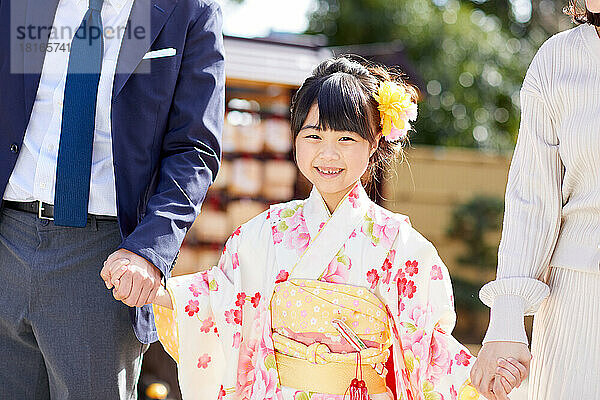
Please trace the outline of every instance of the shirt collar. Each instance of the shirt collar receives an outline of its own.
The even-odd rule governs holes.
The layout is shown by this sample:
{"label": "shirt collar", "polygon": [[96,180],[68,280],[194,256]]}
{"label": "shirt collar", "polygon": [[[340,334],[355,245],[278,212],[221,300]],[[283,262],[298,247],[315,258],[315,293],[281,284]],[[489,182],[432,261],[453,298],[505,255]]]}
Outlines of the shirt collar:
{"label": "shirt collar", "polygon": [[[103,0],[107,3],[108,3],[118,11],[120,12],[125,5],[128,0]],[[89,0],[76,0],[76,2],[78,6],[85,5],[87,9],[87,7],[89,3]]]}

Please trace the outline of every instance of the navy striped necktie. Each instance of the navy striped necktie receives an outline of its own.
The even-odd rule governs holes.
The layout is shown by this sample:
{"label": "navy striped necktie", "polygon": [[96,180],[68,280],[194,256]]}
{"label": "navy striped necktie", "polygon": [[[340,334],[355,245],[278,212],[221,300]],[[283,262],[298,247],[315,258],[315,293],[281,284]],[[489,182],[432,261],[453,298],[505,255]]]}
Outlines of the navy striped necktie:
{"label": "navy striped necktie", "polygon": [[103,50],[103,30],[101,16],[103,0],[90,0],[88,9],[71,43],[64,97],[60,141],[57,164],[54,205],[54,221],[56,225],[79,227],[84,227],[87,222],[93,142],[98,88],[102,64]]}

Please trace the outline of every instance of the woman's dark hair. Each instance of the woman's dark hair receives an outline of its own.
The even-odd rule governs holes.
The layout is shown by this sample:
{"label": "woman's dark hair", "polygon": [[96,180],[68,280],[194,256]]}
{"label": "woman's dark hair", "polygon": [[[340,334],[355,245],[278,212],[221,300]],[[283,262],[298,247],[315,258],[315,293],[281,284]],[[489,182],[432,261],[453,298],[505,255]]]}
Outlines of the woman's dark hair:
{"label": "woman's dark hair", "polygon": [[[307,78],[293,97],[291,107],[291,127],[294,143],[312,106],[317,103],[319,114],[318,126],[322,129],[330,129],[336,131],[350,131],[358,134],[373,146],[377,146],[376,139],[381,130],[381,124],[378,104],[373,95],[377,93],[380,83],[384,81],[392,81],[406,88],[416,103],[418,96],[416,89],[404,82],[400,73],[381,66],[372,66],[347,56],[324,60],[313,71],[312,75]],[[379,141],[377,149],[371,158],[365,179],[367,188],[372,184],[372,180],[377,177],[379,172],[383,172],[402,151],[402,144],[407,141],[407,137],[391,143],[383,138]]]}
{"label": "woman's dark hair", "polygon": [[579,24],[583,24],[587,23],[596,26],[600,26],[600,13],[595,13],[591,12],[585,8],[578,7],[577,0],[571,0],[568,6],[564,8],[564,12],[572,17],[573,21]]}

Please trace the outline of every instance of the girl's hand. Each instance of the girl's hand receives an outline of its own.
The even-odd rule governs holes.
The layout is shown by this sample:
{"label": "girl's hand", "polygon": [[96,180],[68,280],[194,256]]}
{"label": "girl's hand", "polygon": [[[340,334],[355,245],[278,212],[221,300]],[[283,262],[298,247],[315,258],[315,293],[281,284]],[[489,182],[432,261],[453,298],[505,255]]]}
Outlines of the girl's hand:
{"label": "girl's hand", "polygon": [[496,374],[494,376],[493,386],[492,390],[497,400],[509,400],[507,395],[515,388],[520,386],[523,381],[527,376],[527,368],[522,364],[513,358],[506,359],[500,358],[497,364]]}
{"label": "girl's hand", "polygon": [[169,292],[162,286],[158,289],[158,290],[154,303],[155,304],[172,310],[173,308],[172,300]]}

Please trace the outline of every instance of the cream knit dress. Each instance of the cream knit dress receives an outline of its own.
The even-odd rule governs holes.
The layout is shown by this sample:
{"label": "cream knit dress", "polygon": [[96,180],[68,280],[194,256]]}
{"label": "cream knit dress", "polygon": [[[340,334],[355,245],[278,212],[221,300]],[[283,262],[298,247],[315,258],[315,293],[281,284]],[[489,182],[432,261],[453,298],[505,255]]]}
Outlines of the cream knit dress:
{"label": "cream knit dress", "polygon": [[535,313],[532,349],[533,359],[529,385],[529,400],[543,400],[600,399],[600,222],[600,39],[595,28],[589,25],[582,25],[552,37],[540,48],[526,75],[521,92],[522,117],[520,131],[509,174],[502,239],[499,251],[497,279],[484,286],[480,293],[481,300],[491,308],[491,320],[484,342],[505,340],[527,343],[522,316]]}

